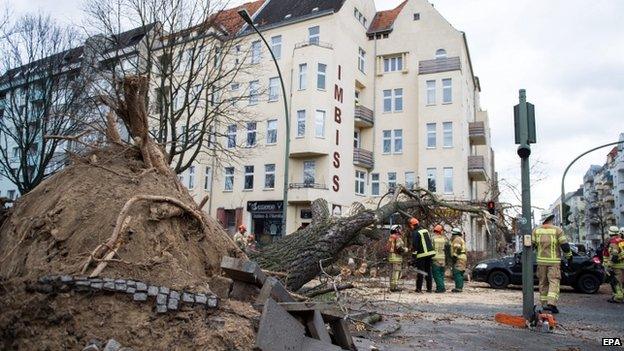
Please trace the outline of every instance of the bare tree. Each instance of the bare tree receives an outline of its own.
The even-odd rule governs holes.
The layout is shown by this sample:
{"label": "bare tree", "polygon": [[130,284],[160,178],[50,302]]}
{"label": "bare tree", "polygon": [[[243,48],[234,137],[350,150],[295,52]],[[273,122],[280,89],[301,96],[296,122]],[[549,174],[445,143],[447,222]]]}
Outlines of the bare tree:
{"label": "bare tree", "polygon": [[[118,83],[121,77],[130,74],[138,74],[148,77],[150,87],[147,101],[150,121],[150,134],[165,149],[168,162],[177,174],[186,171],[202,154],[217,160],[231,159],[237,156],[229,145],[225,126],[234,125],[239,127],[245,125],[249,120],[246,106],[261,95],[259,84],[253,83],[248,91],[240,89],[239,74],[249,70],[247,56],[236,33],[243,23],[234,10],[223,10],[228,3],[205,0],[90,0],[85,9],[90,18],[91,24],[109,40],[126,40],[119,34],[131,27],[142,28],[149,32],[141,41],[137,56],[120,57],[114,67],[102,72],[112,72],[105,78],[110,80],[105,103],[115,109],[122,95]],[[110,56],[120,54],[111,51]]]}
{"label": "bare tree", "polygon": [[78,117],[82,93],[85,83],[80,74],[80,61],[83,49],[75,45],[80,41],[77,32],[61,26],[48,16],[39,14],[23,16],[11,24],[0,28],[0,91],[0,174],[15,184],[22,195],[32,189],[46,177],[60,168],[64,158],[64,153],[59,151],[62,140],[46,138],[45,135],[55,135],[68,136],[75,134],[79,129]]}

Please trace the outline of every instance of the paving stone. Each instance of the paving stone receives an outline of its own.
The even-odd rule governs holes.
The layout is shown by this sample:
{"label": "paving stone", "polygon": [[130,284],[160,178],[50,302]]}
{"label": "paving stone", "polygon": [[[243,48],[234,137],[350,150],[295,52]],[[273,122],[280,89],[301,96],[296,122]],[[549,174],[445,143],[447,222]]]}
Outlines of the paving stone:
{"label": "paving stone", "polygon": [[211,297],[210,297],[207,302],[207,307],[216,308],[218,305],[218,298],[215,296]]}
{"label": "paving stone", "polygon": [[122,279],[116,279],[115,282],[117,284],[126,284],[126,280]]}
{"label": "paving stone", "polygon": [[143,292],[148,290],[148,285],[142,282],[136,282],[136,291]]}
{"label": "paving stone", "polygon": [[148,294],[144,293],[140,292],[142,293],[134,293],[133,298],[134,301],[138,301],[140,302],[147,301],[148,296],[146,295]]}
{"label": "paving stone", "polygon": [[103,282],[114,282],[114,279],[110,278],[103,278]]}
{"label": "paving stone", "polygon": [[126,285],[129,287],[136,287],[136,282],[132,280],[127,280]]}
{"label": "paving stone", "polygon": [[150,285],[147,290],[148,292],[148,296],[157,296],[159,291],[158,287],[156,286],[152,286]]}
{"label": "paving stone", "polygon": [[88,280],[92,283],[102,283],[103,281],[103,279],[99,278],[89,278]]}
{"label": "paving stone", "polygon": [[103,288],[103,284],[105,283],[99,282],[92,282],[90,285],[92,289],[99,290],[101,290]]}
{"label": "paving stone", "polygon": [[156,298],[156,303],[159,305],[165,305],[167,302],[167,295],[163,294],[158,294]]}
{"label": "paving stone", "polygon": [[126,284],[120,284],[116,283],[115,286],[115,290],[121,292],[126,292],[127,288]]}
{"label": "paving stone", "polygon": [[179,300],[180,298],[180,293],[176,291],[172,290],[171,290],[169,294],[169,298],[172,299],[174,299]]}
{"label": "paving stone", "polygon": [[83,276],[75,276],[73,277],[74,281],[84,281],[88,280],[88,278]]}
{"label": "paving stone", "polygon": [[109,291],[115,291],[115,286],[114,282],[106,282],[104,283],[103,284],[103,289]]}
{"label": "paving stone", "polygon": [[100,351],[100,350],[96,345],[90,344],[92,345],[89,345],[82,349],[82,351]]}
{"label": "paving stone", "polygon": [[121,351],[133,351],[135,350],[129,347],[124,347],[118,350]]}
{"label": "paving stone", "polygon": [[126,292],[126,293],[130,294],[134,294],[136,292],[136,288],[134,287],[127,287]]}
{"label": "paving stone", "polygon": [[195,300],[193,294],[192,294],[185,292],[183,293],[182,294],[182,298],[181,298],[183,302],[187,303],[191,303],[191,304],[195,302]]}
{"label": "paving stone", "polygon": [[169,288],[165,287],[161,287],[163,286],[159,287],[159,293],[164,294],[169,294]]}
{"label": "paving stone", "polygon": [[60,278],[61,283],[68,284],[73,282],[74,280],[72,276],[66,275],[62,275]]}
{"label": "paving stone", "polygon": [[156,312],[159,313],[166,313],[168,310],[166,305],[164,304],[158,304],[156,307]]}
{"label": "paving stone", "polygon": [[194,299],[197,304],[206,304],[207,302],[207,295],[202,293],[198,293],[200,294],[195,294]]}
{"label": "paving stone", "polygon": [[80,281],[76,281],[75,284],[77,286],[84,286],[89,287],[91,283],[89,281],[83,280],[78,280]]}
{"label": "paving stone", "polygon": [[279,280],[273,277],[268,277],[265,282],[255,302],[257,304],[262,305],[268,298],[272,298],[275,302],[293,302],[295,301],[290,294]]}
{"label": "paving stone", "polygon": [[168,302],[167,307],[169,310],[176,310],[178,309],[179,301],[180,300],[176,299],[169,298]]}
{"label": "paving stone", "polygon": [[122,346],[121,344],[114,339],[109,339],[105,346],[104,345],[103,351],[119,351],[119,350]]}
{"label": "paving stone", "polygon": [[52,277],[48,276],[43,276],[38,279],[38,282],[42,284],[50,284],[55,280]]}

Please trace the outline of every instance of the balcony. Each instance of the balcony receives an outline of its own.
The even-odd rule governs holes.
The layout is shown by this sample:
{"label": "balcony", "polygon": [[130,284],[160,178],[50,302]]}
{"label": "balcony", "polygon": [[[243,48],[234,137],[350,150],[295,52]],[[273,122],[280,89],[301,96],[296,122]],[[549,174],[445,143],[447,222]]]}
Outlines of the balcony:
{"label": "balcony", "polygon": [[486,145],[486,140],[485,123],[481,121],[479,122],[473,122],[469,123],[469,135],[470,141],[472,145]]}
{"label": "balcony", "polygon": [[610,203],[614,203],[615,201],[615,197],[612,195],[608,195],[604,197],[604,201]]}
{"label": "balcony", "polygon": [[355,126],[358,128],[370,128],[374,126],[374,112],[370,109],[360,105],[356,105],[354,115]]}
{"label": "balcony", "polygon": [[487,174],[485,168],[485,162],[483,156],[468,156],[468,174],[470,179],[474,181],[487,181]]}
{"label": "balcony", "polygon": [[374,157],[372,152],[361,148],[354,148],[353,163],[354,165],[362,167],[368,169],[374,169]]}
{"label": "balcony", "polygon": [[295,44],[295,49],[297,49],[310,46],[317,46],[319,47],[328,49],[333,50],[333,47],[331,43],[324,42],[316,40],[307,40]]}
{"label": "balcony", "polygon": [[319,198],[323,198],[327,196],[326,191],[327,193],[328,187],[324,184],[308,182],[302,183],[289,183],[288,198],[288,202],[294,204],[306,204],[311,202]]}
{"label": "balcony", "polygon": [[429,60],[424,60],[419,62],[419,74],[427,74],[459,70],[461,69],[461,63],[459,57],[450,57],[448,58],[441,58]]}

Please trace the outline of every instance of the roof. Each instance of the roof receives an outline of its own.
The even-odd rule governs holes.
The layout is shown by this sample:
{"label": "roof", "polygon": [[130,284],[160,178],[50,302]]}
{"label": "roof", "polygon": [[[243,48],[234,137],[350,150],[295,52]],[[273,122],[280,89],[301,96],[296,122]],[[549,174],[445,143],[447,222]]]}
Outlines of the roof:
{"label": "roof", "polygon": [[382,32],[391,31],[393,26],[394,22],[402,10],[405,5],[407,4],[407,0],[405,0],[394,9],[377,12],[369,28],[368,33],[375,33]]}
{"label": "roof", "polygon": [[315,17],[321,14],[332,13],[338,12],[346,0],[268,0],[265,6],[253,18],[255,24],[260,27],[273,26],[277,25],[283,22],[291,22],[300,19],[311,17]]}
{"label": "roof", "polygon": [[238,10],[245,9],[252,16],[264,5],[267,0],[258,0],[256,1],[248,2],[233,8],[223,10],[215,14],[214,21],[213,23],[219,24],[227,33],[231,34],[235,34],[242,28],[245,23],[243,19],[238,15]]}

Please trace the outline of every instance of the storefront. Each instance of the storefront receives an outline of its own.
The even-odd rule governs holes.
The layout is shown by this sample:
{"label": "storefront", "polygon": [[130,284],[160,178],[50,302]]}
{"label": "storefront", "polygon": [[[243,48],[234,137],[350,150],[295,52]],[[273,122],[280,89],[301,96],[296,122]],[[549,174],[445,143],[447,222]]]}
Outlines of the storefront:
{"label": "storefront", "polygon": [[250,232],[254,234],[257,242],[260,247],[272,243],[274,238],[280,236],[282,232],[283,202],[281,201],[247,201],[247,210],[251,216],[251,225]]}

